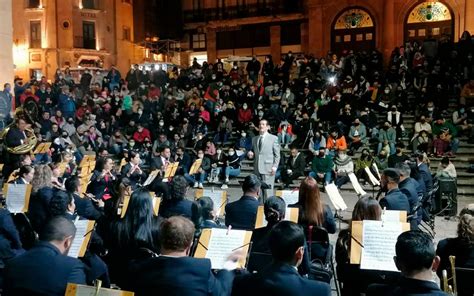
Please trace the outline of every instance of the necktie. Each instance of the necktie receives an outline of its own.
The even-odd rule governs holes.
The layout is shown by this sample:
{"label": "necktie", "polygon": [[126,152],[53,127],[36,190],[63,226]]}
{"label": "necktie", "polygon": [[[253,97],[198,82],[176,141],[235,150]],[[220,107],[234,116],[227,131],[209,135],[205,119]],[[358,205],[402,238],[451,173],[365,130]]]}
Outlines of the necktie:
{"label": "necktie", "polygon": [[262,149],[263,140],[263,136],[260,136],[259,139],[258,144],[258,148],[260,152]]}

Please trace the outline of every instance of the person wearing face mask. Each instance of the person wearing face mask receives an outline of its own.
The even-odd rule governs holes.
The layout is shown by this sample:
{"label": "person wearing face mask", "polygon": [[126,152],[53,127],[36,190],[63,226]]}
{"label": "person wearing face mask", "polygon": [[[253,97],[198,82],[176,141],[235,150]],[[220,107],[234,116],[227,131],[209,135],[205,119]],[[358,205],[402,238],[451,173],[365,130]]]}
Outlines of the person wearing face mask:
{"label": "person wearing face mask", "polygon": [[454,111],[452,115],[452,121],[453,123],[461,134],[465,134],[470,135],[470,133],[473,127],[473,125],[469,123],[468,118],[468,112],[466,112],[466,109],[464,105],[459,105],[458,110]]}
{"label": "person wearing face mask", "polygon": [[248,136],[245,130],[240,133],[240,137],[238,141],[237,141],[235,145],[235,149],[237,150],[237,153],[241,159],[245,158],[246,155],[248,151],[250,151],[252,148],[252,142],[251,137]]}
{"label": "person wearing face mask", "polygon": [[402,143],[400,143],[396,145],[396,153],[389,156],[388,159],[388,167],[390,168],[394,168],[398,163],[402,163],[408,161],[409,159],[408,154],[407,156],[404,152],[404,147]]}
{"label": "person wearing face mask", "polygon": [[211,170],[209,178],[209,182],[212,183],[218,183],[220,179],[221,174],[227,161],[227,158],[223,151],[221,147],[218,147],[215,154],[211,156]]}
{"label": "person wearing face mask", "polygon": [[214,137],[214,142],[219,143],[217,144],[227,142],[229,135],[231,135],[233,128],[232,123],[233,122],[226,117],[227,116],[222,116],[222,117],[217,127],[217,132],[215,136]]}
{"label": "person wearing face mask", "polygon": [[386,151],[382,150],[374,159],[374,162],[377,167],[379,171],[386,170],[384,169],[388,168],[388,159]]}
{"label": "person wearing face mask", "polygon": [[396,135],[396,130],[392,127],[390,122],[386,121],[383,125],[382,129],[379,132],[379,142],[377,152],[378,154],[383,149],[387,149],[387,146],[391,155],[395,153]]}
{"label": "person wearing face mask", "polygon": [[412,145],[412,151],[422,151],[428,154],[430,154],[432,150],[432,140],[430,136],[427,131],[423,130],[421,130],[418,135],[417,135],[413,138]]}
{"label": "person wearing face mask", "polygon": [[269,80],[271,80],[273,79],[274,71],[274,64],[272,60],[272,56],[271,55],[267,55],[269,56],[266,56],[265,61],[263,64],[262,68],[261,73],[264,79],[264,85],[268,85]]}
{"label": "person wearing face mask", "polygon": [[365,125],[360,122],[359,118],[356,118],[353,123],[353,124],[350,128],[349,134],[350,146],[350,154],[352,154],[358,149],[363,146],[367,144],[367,134],[366,130]]}
{"label": "person wearing face mask", "polygon": [[228,189],[229,178],[231,177],[235,177],[239,176],[241,171],[240,166],[240,159],[239,157],[233,148],[229,148],[226,159],[224,171],[225,179],[224,183],[221,188],[222,189]]}
{"label": "person wearing face mask", "polygon": [[387,114],[387,121],[391,123],[391,126],[395,128],[396,130],[397,139],[401,138],[405,129],[403,125],[403,119],[402,114],[398,111],[396,106],[394,105],[393,105],[390,110]]}
{"label": "person wearing face mask", "polygon": [[237,123],[239,128],[241,128],[247,124],[252,121],[253,117],[253,113],[251,109],[249,108],[247,103],[244,103],[240,109],[238,111]]}
{"label": "person wearing face mask", "polygon": [[324,181],[324,185],[328,184],[331,182],[334,165],[332,157],[330,155],[326,155],[326,147],[320,147],[318,155],[314,156],[311,166],[312,170],[309,174],[309,176],[314,178],[319,181]]}
{"label": "person wearing face mask", "polygon": [[346,151],[344,150],[339,150],[337,155],[334,159],[336,178],[335,183],[338,189],[339,189],[350,180],[348,176],[349,174],[354,172],[354,164],[351,157],[347,155]]}

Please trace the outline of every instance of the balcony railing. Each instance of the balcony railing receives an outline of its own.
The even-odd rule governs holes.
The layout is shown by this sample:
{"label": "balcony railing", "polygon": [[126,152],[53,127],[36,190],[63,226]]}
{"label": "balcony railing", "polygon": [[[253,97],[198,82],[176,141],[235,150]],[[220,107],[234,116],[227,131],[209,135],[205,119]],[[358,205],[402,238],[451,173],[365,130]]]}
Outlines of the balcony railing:
{"label": "balcony railing", "polygon": [[91,49],[96,50],[97,48],[97,43],[96,39],[84,39],[83,36],[74,36],[74,48]]}
{"label": "balcony railing", "polygon": [[303,13],[303,7],[302,0],[270,0],[264,5],[253,4],[237,6],[230,6],[223,8],[213,8],[197,10],[185,10],[183,13],[185,23],[196,22],[201,22],[226,19],[242,18],[260,16],[266,16],[296,13]]}

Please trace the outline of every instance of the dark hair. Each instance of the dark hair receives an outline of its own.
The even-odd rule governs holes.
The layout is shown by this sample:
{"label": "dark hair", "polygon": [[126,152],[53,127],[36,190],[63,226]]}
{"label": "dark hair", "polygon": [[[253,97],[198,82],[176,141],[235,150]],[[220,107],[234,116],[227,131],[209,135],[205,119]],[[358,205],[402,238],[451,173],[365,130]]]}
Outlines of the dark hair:
{"label": "dark hair", "polygon": [[195,208],[197,212],[195,217],[199,220],[200,224],[202,220],[206,220],[214,218],[213,217],[212,212],[214,208],[214,203],[212,199],[210,197],[206,196],[202,196],[195,202],[196,206]]}
{"label": "dark hair", "polygon": [[449,165],[450,161],[448,157],[443,157],[441,161],[441,164],[445,165]]}
{"label": "dark hair", "polygon": [[117,225],[116,237],[119,245],[125,248],[132,247],[153,247],[155,246],[152,233],[153,231],[153,207],[151,195],[147,189],[137,189],[132,193],[126,213],[123,219],[118,222]]}
{"label": "dark hair", "polygon": [[264,206],[264,211],[265,217],[269,225],[273,225],[277,223],[282,220],[285,217],[286,207],[285,201],[280,197],[276,196],[272,196],[265,201]]}
{"label": "dark hair", "polygon": [[132,150],[130,151],[129,151],[127,159],[128,163],[129,162],[138,155],[140,154],[136,151]]}
{"label": "dark hair", "polygon": [[111,157],[107,156],[105,157],[99,157],[96,162],[95,170],[101,172],[104,168],[105,165],[109,159],[113,161],[113,159]]}
{"label": "dark hair", "polygon": [[80,185],[80,180],[78,176],[71,176],[70,178],[66,179],[65,184],[65,188],[67,192],[71,194],[75,193],[77,189]]}
{"label": "dark hair", "polygon": [[47,242],[56,241],[62,241],[66,238],[70,236],[74,237],[76,232],[76,228],[73,222],[66,218],[61,216],[58,216],[51,219],[47,222],[39,236],[39,240]]}
{"label": "dark hair", "polygon": [[244,193],[247,192],[257,192],[261,186],[261,182],[259,178],[254,174],[251,174],[246,177],[245,177],[244,181],[242,185],[242,189]]}
{"label": "dark hair", "polygon": [[186,191],[188,187],[188,185],[187,181],[184,177],[184,176],[179,175],[174,177],[172,182],[171,189],[171,199],[176,201],[179,200],[183,200],[185,197]]}
{"label": "dark hair", "polygon": [[53,195],[50,201],[49,206],[49,211],[52,217],[65,215],[67,211],[68,207],[71,203],[73,199],[72,195],[60,190],[57,190]]}
{"label": "dark hair", "polygon": [[378,201],[374,198],[370,196],[366,195],[358,200],[354,207],[352,215],[352,221],[375,220],[381,220],[382,210]]}
{"label": "dark hair", "polygon": [[27,174],[31,172],[34,169],[33,166],[29,165],[23,165],[25,166],[21,166],[17,174],[15,175],[18,177],[22,177]]}
{"label": "dark hair", "polygon": [[160,230],[161,247],[164,249],[176,251],[183,251],[190,246],[193,240],[194,236],[195,228],[193,222],[186,218],[181,216],[173,216],[163,221],[161,225]]}
{"label": "dark hair", "polygon": [[297,224],[293,222],[289,221],[281,221],[274,226],[270,232],[269,239],[268,243],[270,247],[273,258],[277,261],[284,262],[290,262],[293,260],[295,253],[299,248],[304,246],[305,240],[304,232],[302,228]]}
{"label": "dark hair", "polygon": [[322,226],[324,223],[324,206],[320,195],[320,191],[317,183],[315,179],[311,177],[307,177],[300,185],[298,202],[302,207],[302,211],[298,214],[300,215],[299,220],[312,225]]}
{"label": "dark hair", "polygon": [[409,273],[423,270],[424,269],[428,269],[432,266],[432,262],[436,254],[433,242],[429,235],[419,230],[412,230],[400,234],[395,247],[397,260],[400,270],[405,273]]}

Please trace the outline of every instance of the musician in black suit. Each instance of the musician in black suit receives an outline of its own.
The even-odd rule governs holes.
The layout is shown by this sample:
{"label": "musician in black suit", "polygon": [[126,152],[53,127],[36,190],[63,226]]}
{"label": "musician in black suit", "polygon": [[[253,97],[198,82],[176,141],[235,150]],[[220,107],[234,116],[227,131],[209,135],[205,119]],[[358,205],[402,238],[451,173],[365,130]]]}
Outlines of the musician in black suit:
{"label": "musician in black suit", "polygon": [[150,189],[156,193],[156,194],[161,195],[165,199],[169,199],[169,190],[168,185],[162,182],[167,168],[169,164],[173,162],[171,158],[171,152],[169,147],[167,146],[161,148],[159,157],[152,157],[150,166],[152,171],[159,170],[159,173],[150,186]]}
{"label": "musician in black suit", "polygon": [[[233,273],[225,269],[220,270],[215,276],[211,270],[211,263],[209,259],[201,259],[189,257],[190,250],[193,242],[195,229],[193,223],[184,217],[175,216],[163,221],[160,228],[161,256],[137,261],[131,265],[132,283],[132,289],[137,296],[148,295],[152,295],[158,293],[162,295],[177,296],[186,296],[191,295],[195,296],[220,295],[229,295],[232,288],[232,282],[234,277]],[[232,254],[228,259],[229,263],[238,259],[236,255]]]}
{"label": "musician in black suit", "polygon": [[304,252],[305,238],[303,230],[300,226],[290,221],[281,221],[272,228],[269,237],[269,244],[274,262],[269,268],[260,273],[244,275],[235,279],[232,294],[236,296],[269,295],[275,296],[300,295],[318,295],[327,296],[331,295],[331,289],[328,284],[304,278],[298,274],[297,268],[302,263]]}
{"label": "musician in black suit", "polygon": [[[21,118],[16,119],[16,124],[10,127],[5,137],[4,142],[5,148],[14,148],[24,144],[27,144],[29,140],[26,135],[25,131],[28,125],[25,119]],[[7,178],[15,168],[19,167],[20,157],[21,154],[14,154],[7,151],[7,149],[4,149],[4,166],[2,171],[3,177]]]}
{"label": "musician in black suit", "polygon": [[304,176],[304,172],[306,165],[305,155],[299,152],[297,148],[293,146],[290,152],[290,156],[286,163],[286,166],[281,171],[281,175],[283,183],[285,188],[289,187],[292,181],[297,179],[301,176]]}
{"label": "musician in black suit", "polygon": [[440,258],[436,256],[433,242],[430,236],[422,231],[414,230],[400,234],[395,247],[396,253],[394,260],[397,267],[401,272],[402,276],[399,282],[395,285],[374,284],[370,285],[366,293],[367,296],[390,295],[443,295],[447,296],[447,294],[441,291],[438,286],[433,280],[433,272],[437,270],[440,263]]}
{"label": "musician in black suit", "polygon": [[105,157],[97,160],[96,167],[91,178],[90,183],[87,189],[87,192],[90,193],[96,197],[96,199],[102,199],[105,201],[112,197],[113,187],[114,182],[116,179],[116,177],[112,170],[113,170],[114,163],[113,159],[109,157]]}
{"label": "musician in black suit", "polygon": [[64,217],[57,217],[50,220],[45,226],[40,236],[40,241],[31,249],[25,253],[8,261],[4,272],[5,280],[3,295],[64,295],[66,289],[67,283],[86,284],[85,266],[78,259],[66,256],[69,250],[76,232],[76,229],[73,223]]}
{"label": "musician in black suit", "polygon": [[186,199],[186,193],[188,189],[188,184],[184,176],[178,175],[173,178],[171,186],[171,193],[169,199],[163,199],[159,211],[159,215],[165,218],[173,216],[183,216],[189,219],[193,219],[193,210],[194,202]]}
{"label": "musician in black suit", "polygon": [[141,161],[140,158],[140,154],[137,152],[133,150],[129,152],[127,161],[129,161],[122,167],[121,172],[121,176],[123,177],[127,177],[130,181],[130,182],[132,189],[138,188],[137,187],[137,185],[145,181],[146,177],[146,175],[139,166]]}
{"label": "musician in black suit", "polygon": [[227,204],[225,210],[226,214],[225,221],[226,226],[230,225],[234,228],[240,229],[253,230],[255,227],[256,217],[259,204],[258,198],[260,194],[261,188],[261,183],[258,177],[253,174],[251,174],[245,178],[242,187],[244,194],[240,199],[231,203]]}
{"label": "musician in black suit", "polygon": [[380,206],[389,210],[405,211],[409,214],[411,212],[409,203],[408,199],[406,195],[402,193],[398,187],[398,183],[400,182],[400,175],[398,170],[389,168],[384,170],[381,178],[381,184],[382,190],[386,190],[386,194],[380,201]]}
{"label": "musician in black suit", "polygon": [[65,183],[65,188],[67,192],[73,196],[77,213],[81,217],[83,217],[89,220],[98,220],[104,216],[104,202],[100,199],[94,202],[89,196],[81,197],[79,192],[81,184],[80,180],[76,175],[67,179]]}
{"label": "musician in black suit", "polygon": [[8,183],[15,184],[30,184],[33,179],[35,168],[30,165],[24,165],[19,168],[18,172],[15,172],[14,174],[16,178],[10,182]]}

